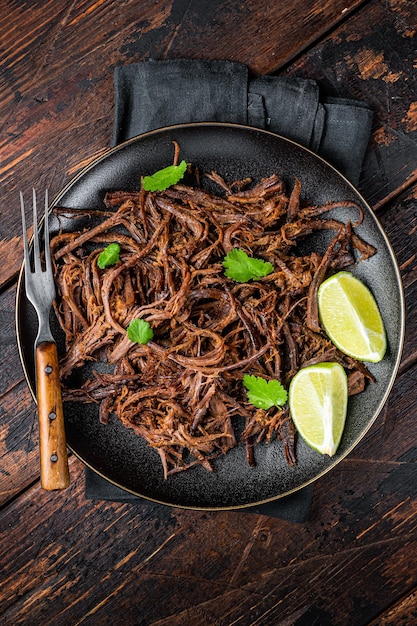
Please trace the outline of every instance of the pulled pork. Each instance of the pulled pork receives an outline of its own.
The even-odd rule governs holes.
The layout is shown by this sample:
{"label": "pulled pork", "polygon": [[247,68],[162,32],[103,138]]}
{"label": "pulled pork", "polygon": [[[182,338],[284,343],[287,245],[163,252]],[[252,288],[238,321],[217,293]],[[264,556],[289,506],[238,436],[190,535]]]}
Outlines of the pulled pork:
{"label": "pulled pork", "polygon": [[[317,289],[327,275],[372,256],[376,251],[353,231],[363,218],[360,208],[351,203],[340,202],[319,206],[303,206],[299,180],[287,195],[283,181],[275,174],[254,185],[249,180],[228,184],[216,172],[208,176],[219,188],[219,194],[179,183],[163,192],[108,192],[104,200],[106,210],[93,212],[99,222],[81,232],[61,232],[51,242],[57,290],[56,314],[65,335],[66,353],[60,364],[65,400],[99,403],[99,419],[105,424],[113,413],[158,452],[166,476],[198,464],[213,472],[215,458],[241,443],[246,444],[248,464],[255,465],[256,444],[280,437],[288,464],[296,463],[294,444],[295,430],[288,408],[263,410],[249,404],[242,380],[245,373],[281,381],[286,388],[298,368],[327,360],[339,362],[348,372],[350,393],[360,393],[371,376],[365,366],[339,352],[321,330],[317,309]],[[227,252],[236,247],[272,263],[275,271],[262,279],[239,284],[224,276],[222,262]],[[146,346],[130,342],[125,329],[135,317],[150,322],[155,336]],[[322,254],[314,250],[303,255],[298,242],[322,230],[329,231],[331,240]],[[104,270],[98,269],[97,258],[105,246],[115,241],[121,245],[120,262]],[[328,211],[347,206],[358,212],[357,224],[345,223],[327,215]],[[81,386],[71,385],[72,373],[90,362],[101,363]],[[84,211],[57,208],[55,213],[80,218]]]}

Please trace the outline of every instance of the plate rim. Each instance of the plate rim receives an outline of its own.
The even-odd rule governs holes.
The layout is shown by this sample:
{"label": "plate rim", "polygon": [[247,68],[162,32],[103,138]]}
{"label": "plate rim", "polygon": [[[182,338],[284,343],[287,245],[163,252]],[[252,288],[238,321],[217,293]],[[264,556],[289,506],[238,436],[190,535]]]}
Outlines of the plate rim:
{"label": "plate rim", "polygon": [[[129,494],[153,503],[184,509],[210,511],[247,509],[278,501],[299,491],[319,480],[349,455],[352,451],[364,438],[379,416],[390,394],[398,373],[404,347],[405,333],[405,295],[399,267],[393,247],[376,214],[362,194],[338,169],[323,157],[302,144],[266,129],[257,128],[244,124],[224,122],[196,122],[176,124],[154,129],[127,139],[121,143],[106,149],[78,171],[51,200],[49,204],[48,216],[59,201],[81,178],[111,156],[131,145],[153,136],[157,136],[170,131],[201,128],[232,129],[265,135],[282,141],[310,154],[315,160],[319,160],[347,184],[373,217],[379,231],[383,238],[392,263],[399,296],[400,323],[398,348],[394,363],[386,389],[372,417],[361,432],[361,436],[331,463],[311,478],[284,492],[255,502],[233,505],[205,506],[201,505],[177,504],[141,494],[109,478],[87,461],[68,444],[69,450],[88,468],[103,479]],[[32,397],[36,404],[36,393],[29,374],[22,344],[19,316],[22,296],[24,289],[23,285],[25,265],[22,260],[17,283],[15,309],[15,326],[19,357],[25,379]],[[38,222],[42,226],[44,217]]]}

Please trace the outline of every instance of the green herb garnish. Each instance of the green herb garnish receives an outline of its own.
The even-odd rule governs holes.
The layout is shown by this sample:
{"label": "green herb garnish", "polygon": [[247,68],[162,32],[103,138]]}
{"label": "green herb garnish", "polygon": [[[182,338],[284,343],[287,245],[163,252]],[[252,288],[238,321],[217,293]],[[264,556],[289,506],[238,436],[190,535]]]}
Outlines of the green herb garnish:
{"label": "green herb garnish", "polygon": [[142,187],[148,191],[162,191],[179,182],[184,175],[187,168],[187,163],[183,160],[177,165],[172,165],[162,169],[149,176],[145,176],[142,181]]}
{"label": "green herb garnish", "polygon": [[258,279],[267,275],[273,272],[274,268],[272,264],[261,259],[248,256],[242,249],[234,248],[227,255],[224,259],[223,264],[225,271],[225,275],[229,278],[241,283],[247,282],[252,279]]}
{"label": "green herb garnish", "polygon": [[252,375],[245,375],[243,378],[243,384],[248,391],[248,399],[255,407],[267,410],[273,406],[280,407],[286,403],[288,395],[287,392],[278,380],[268,380]]}
{"label": "green herb garnish", "polygon": [[149,322],[146,321],[140,318],[138,318],[131,321],[127,329],[127,335],[130,341],[141,344],[146,344],[152,339],[154,334]]}
{"label": "green herb garnish", "polygon": [[112,265],[116,264],[119,260],[120,245],[117,243],[111,243],[101,252],[98,258],[97,263],[100,269],[104,269]]}

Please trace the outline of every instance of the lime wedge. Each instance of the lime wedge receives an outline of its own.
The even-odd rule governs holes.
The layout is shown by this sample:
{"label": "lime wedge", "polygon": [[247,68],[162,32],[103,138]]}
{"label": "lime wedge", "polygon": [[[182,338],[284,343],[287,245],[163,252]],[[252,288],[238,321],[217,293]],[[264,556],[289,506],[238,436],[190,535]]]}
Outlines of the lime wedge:
{"label": "lime wedge", "polygon": [[347,410],[348,394],[347,377],[343,367],[336,363],[327,362],[306,367],[298,371],[291,381],[289,389],[289,405],[293,421],[299,433],[308,445],[320,453],[333,456],[338,448],[344,428]]}
{"label": "lime wedge", "polygon": [[349,272],[341,271],[324,281],[321,285],[318,292],[318,306],[320,319],[324,329],[331,340],[342,352],[358,360],[373,362],[379,362],[384,356],[386,349],[386,335],[383,322],[376,302],[372,293],[359,279]]}

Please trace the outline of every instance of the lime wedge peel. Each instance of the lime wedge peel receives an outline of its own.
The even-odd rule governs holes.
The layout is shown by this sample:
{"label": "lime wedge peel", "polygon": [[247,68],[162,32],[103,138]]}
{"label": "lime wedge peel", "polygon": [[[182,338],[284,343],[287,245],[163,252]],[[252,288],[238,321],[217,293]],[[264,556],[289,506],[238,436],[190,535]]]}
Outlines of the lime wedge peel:
{"label": "lime wedge peel", "polygon": [[347,375],[343,367],[336,363],[326,362],[300,369],[290,383],[289,392],[289,405],[292,418],[299,434],[309,446],[322,454],[333,456],[337,451],[344,429],[347,411],[348,393]]}
{"label": "lime wedge peel", "polygon": [[334,344],[344,353],[360,361],[375,362],[381,361],[385,354],[387,345],[384,324],[377,304],[373,295],[366,285],[349,272],[342,271],[326,279],[321,285],[318,292],[318,304],[320,320],[326,333]]}

